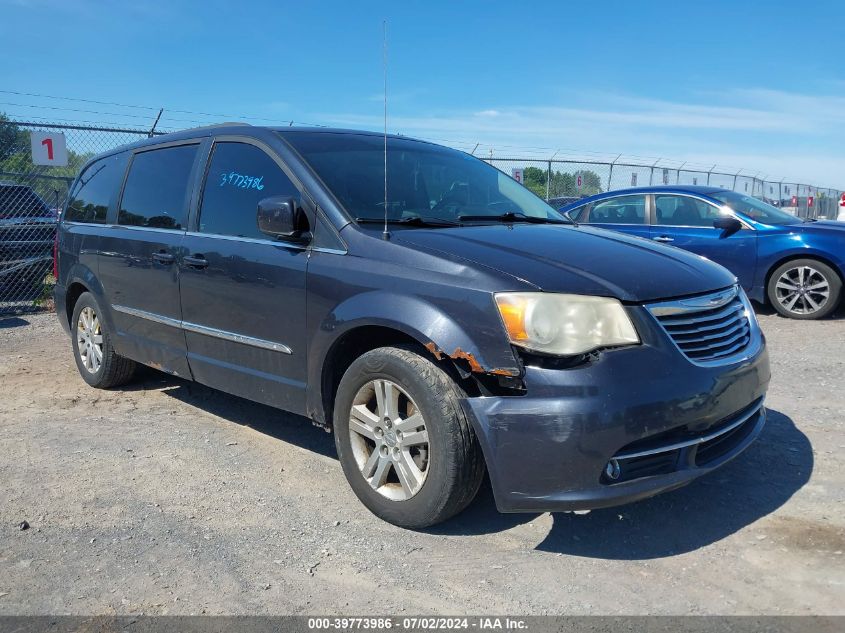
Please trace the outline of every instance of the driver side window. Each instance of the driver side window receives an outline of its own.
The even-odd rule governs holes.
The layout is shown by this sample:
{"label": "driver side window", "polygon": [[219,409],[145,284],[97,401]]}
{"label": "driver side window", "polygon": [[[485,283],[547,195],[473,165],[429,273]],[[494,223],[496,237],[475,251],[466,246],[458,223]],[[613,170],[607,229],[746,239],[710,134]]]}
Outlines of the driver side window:
{"label": "driver side window", "polygon": [[199,219],[199,231],[203,233],[261,239],[270,239],[259,231],[257,221],[257,208],[259,200],[273,196],[297,196],[299,191],[274,160],[260,148],[246,143],[224,141],[215,143],[204,188]]}

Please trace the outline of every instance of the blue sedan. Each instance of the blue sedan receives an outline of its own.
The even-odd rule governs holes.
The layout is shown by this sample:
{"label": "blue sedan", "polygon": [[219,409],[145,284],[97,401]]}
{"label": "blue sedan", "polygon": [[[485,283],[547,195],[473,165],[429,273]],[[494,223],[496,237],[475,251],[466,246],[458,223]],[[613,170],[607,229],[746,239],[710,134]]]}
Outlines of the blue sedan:
{"label": "blue sedan", "polygon": [[833,312],[839,303],[845,272],[845,222],[803,220],[750,196],[729,190],[702,186],[655,186],[612,191],[579,200],[559,209],[577,222],[614,230],[682,248],[721,264],[734,273],[751,298],[762,303],[768,302],[782,315],[797,319],[819,319]]}

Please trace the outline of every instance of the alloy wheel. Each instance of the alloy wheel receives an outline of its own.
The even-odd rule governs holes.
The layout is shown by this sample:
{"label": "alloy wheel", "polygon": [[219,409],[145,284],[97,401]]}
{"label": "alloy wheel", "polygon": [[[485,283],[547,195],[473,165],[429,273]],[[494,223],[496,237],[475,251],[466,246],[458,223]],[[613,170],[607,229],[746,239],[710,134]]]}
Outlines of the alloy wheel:
{"label": "alloy wheel", "polygon": [[91,307],[85,307],[80,311],[77,327],[77,344],[79,357],[86,370],[93,374],[99,370],[103,360],[103,336],[98,316]]}
{"label": "alloy wheel", "polygon": [[827,278],[819,271],[811,266],[803,265],[786,270],[778,279],[776,283],[776,297],[778,301],[786,310],[795,314],[806,315],[815,313],[822,309],[828,302],[830,294],[830,284]]}
{"label": "alloy wheel", "polygon": [[349,430],[352,452],[361,474],[373,489],[390,500],[404,501],[417,494],[425,482],[429,468],[430,453],[428,433],[425,420],[416,404],[404,390],[390,380],[376,379],[365,384],[357,392],[350,411]]}

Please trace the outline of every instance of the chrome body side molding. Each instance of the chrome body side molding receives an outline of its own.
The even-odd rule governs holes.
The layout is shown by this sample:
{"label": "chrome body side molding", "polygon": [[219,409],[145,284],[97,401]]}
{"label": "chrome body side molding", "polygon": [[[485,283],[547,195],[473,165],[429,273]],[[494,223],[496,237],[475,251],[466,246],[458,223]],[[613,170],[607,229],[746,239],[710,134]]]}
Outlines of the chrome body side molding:
{"label": "chrome body side molding", "polygon": [[121,305],[113,305],[112,307],[115,311],[198,334],[210,336],[237,343],[292,355],[292,349],[283,343],[258,338],[184,321]]}

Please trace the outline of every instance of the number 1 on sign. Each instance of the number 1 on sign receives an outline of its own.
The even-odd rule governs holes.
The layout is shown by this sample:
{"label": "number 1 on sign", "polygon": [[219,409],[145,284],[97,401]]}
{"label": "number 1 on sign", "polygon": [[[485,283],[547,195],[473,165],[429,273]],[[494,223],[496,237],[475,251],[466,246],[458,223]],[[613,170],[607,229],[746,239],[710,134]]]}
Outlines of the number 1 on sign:
{"label": "number 1 on sign", "polygon": [[53,142],[51,138],[46,138],[41,141],[41,145],[47,147],[48,160],[52,161],[54,159],[53,152]]}

